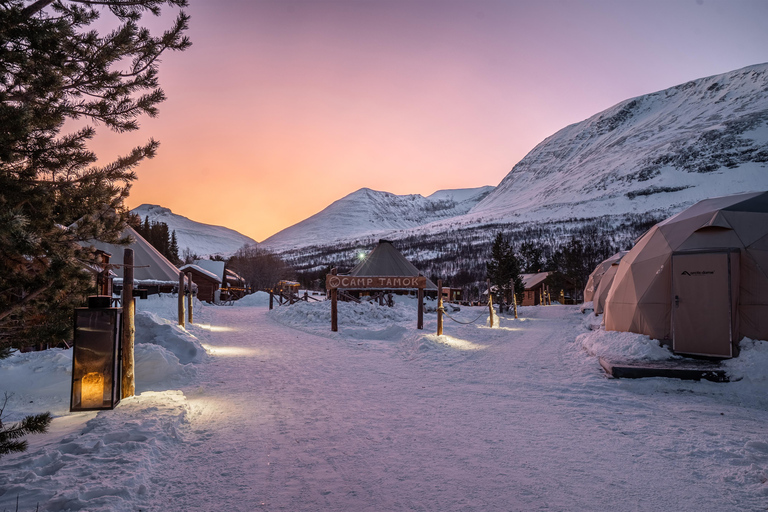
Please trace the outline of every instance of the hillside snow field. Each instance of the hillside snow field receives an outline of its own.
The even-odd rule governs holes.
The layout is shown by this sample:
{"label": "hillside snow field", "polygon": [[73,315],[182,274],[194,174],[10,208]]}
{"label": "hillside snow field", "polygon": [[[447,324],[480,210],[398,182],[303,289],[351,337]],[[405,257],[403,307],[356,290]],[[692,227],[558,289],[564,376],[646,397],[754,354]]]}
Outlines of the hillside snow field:
{"label": "hillside snow field", "polygon": [[55,416],[50,434],[31,436],[29,452],[3,457],[0,466],[0,510],[20,511],[163,511],[344,510],[535,511],[554,510],[699,512],[707,509],[734,512],[766,510],[768,482],[768,342],[743,340],[741,357],[725,363],[734,383],[695,382],[661,378],[630,380],[607,379],[595,356],[609,354],[631,358],[669,358],[672,354],[645,336],[588,329],[601,320],[570,306],[522,307],[520,320],[503,316],[489,329],[487,308],[463,308],[450,314],[465,325],[446,320],[444,336],[435,336],[435,314],[427,315],[423,332],[417,330],[415,300],[402,298],[393,309],[372,304],[339,303],[339,333],[330,332],[330,302],[300,303],[268,311],[266,294],[254,294],[231,308],[196,304],[196,323],[184,331],[173,323],[174,297],[138,301],[141,322],[137,322],[137,397],[126,399],[113,411],[69,414],[68,407],[71,349],[18,354],[0,362],[0,388],[14,393],[3,421],[50,409]]}
{"label": "hillside snow field", "polygon": [[695,80],[661,91],[626,100],[583,121],[564,128],[543,141],[514,166],[497,187],[484,187],[469,208],[429,208],[428,200],[440,197],[402,196],[363,189],[337,201],[319,213],[267,239],[265,245],[279,252],[313,246],[333,247],[376,235],[394,240],[416,235],[437,237],[442,233],[473,227],[493,226],[491,232],[506,224],[522,225],[626,215],[650,212],[656,216],[669,216],[702,199],[743,192],[768,190],[768,64],[759,64],[723,74]]}
{"label": "hillside snow field", "polygon": [[130,212],[139,215],[143,223],[146,217],[152,222],[163,222],[168,225],[170,231],[176,231],[180,257],[186,248],[192,253],[204,258],[215,255],[226,257],[230,256],[240,248],[247,244],[256,244],[256,241],[232,229],[220,226],[206,224],[194,221],[188,218],[174,213],[169,209],[157,205],[143,204]]}
{"label": "hillside snow field", "polygon": [[295,247],[330,244],[335,240],[370,236],[377,233],[384,233],[411,228],[439,219],[451,218],[466,213],[493,190],[492,186],[467,189],[441,190],[427,197],[418,194],[400,195],[363,188],[336,201],[318,213],[264,240],[261,246],[277,252],[287,251]]}

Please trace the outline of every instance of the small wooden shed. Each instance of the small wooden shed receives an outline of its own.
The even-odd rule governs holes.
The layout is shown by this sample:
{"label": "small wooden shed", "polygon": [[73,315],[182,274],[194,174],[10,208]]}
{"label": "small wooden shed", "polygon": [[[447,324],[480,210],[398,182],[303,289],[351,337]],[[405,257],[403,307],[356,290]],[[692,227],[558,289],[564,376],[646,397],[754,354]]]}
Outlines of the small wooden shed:
{"label": "small wooden shed", "polygon": [[521,274],[521,276],[525,290],[523,296],[522,306],[529,306],[538,305],[542,303],[543,294],[548,291],[548,287],[545,282],[550,273],[551,272],[541,272],[537,273],[531,273]]}
{"label": "small wooden shed", "polygon": [[197,296],[199,300],[209,302],[215,302],[217,293],[221,284],[220,278],[213,273],[195,264],[187,264],[179,268],[182,273],[192,272],[192,280],[197,286]]}

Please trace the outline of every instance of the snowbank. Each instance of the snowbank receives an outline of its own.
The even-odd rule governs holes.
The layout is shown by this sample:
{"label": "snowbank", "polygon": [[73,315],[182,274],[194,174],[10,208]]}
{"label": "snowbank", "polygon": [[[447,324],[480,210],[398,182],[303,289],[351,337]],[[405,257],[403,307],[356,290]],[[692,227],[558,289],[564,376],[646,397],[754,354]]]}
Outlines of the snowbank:
{"label": "snowbank", "polygon": [[660,345],[658,340],[652,340],[648,336],[635,333],[595,330],[578,336],[574,341],[591,355],[599,357],[610,357],[619,359],[662,360],[677,358],[669,349]]}
{"label": "snowbank", "polygon": [[[371,302],[364,301],[359,304],[352,302],[338,302],[338,315],[339,329],[360,327],[376,331],[394,324],[415,319],[415,305],[410,307],[406,304],[397,303],[392,307],[380,306]],[[284,324],[293,327],[306,327],[325,331],[330,330],[331,320],[331,301],[313,302],[305,302],[301,301],[292,305],[277,307],[270,312],[271,317]]]}
{"label": "snowbank", "polygon": [[731,380],[738,380],[742,381],[742,385],[746,384],[756,387],[756,391],[762,390],[764,395],[768,390],[768,341],[760,340],[754,340],[744,337],[739,344],[740,349],[740,353],[738,357],[728,360],[723,363]]}
{"label": "snowbank", "polygon": [[248,295],[236,301],[232,304],[237,307],[254,307],[256,306],[261,307],[269,305],[269,293],[261,291],[259,291]]}
{"label": "snowbank", "polygon": [[161,317],[150,311],[140,311],[135,315],[136,338],[136,344],[145,343],[152,343],[163,347],[174,354],[182,364],[199,363],[204,359],[206,352],[196,337],[185,330],[172,321]]}
{"label": "snowbank", "polygon": [[54,511],[85,510],[90,512],[105,511],[131,511],[140,509],[154,484],[150,481],[150,471],[169,449],[180,442],[178,427],[186,421],[188,406],[181,391],[167,391],[161,393],[149,392],[123,400],[118,408],[106,414],[98,414],[86,424],[84,429],[66,436],[57,443],[52,443],[38,450],[3,458],[3,470],[0,474],[0,509],[25,511],[40,510]]}

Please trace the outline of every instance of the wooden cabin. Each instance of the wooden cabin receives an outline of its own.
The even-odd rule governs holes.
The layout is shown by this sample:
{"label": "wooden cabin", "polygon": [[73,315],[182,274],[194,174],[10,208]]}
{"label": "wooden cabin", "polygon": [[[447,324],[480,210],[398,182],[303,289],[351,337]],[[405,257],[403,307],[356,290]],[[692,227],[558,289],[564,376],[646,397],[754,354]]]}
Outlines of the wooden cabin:
{"label": "wooden cabin", "polygon": [[463,288],[446,287],[442,287],[442,292],[443,300],[449,302],[458,302],[463,300]]}
{"label": "wooden cabin", "polygon": [[575,304],[576,286],[572,281],[562,274],[558,272],[541,272],[529,274],[521,274],[525,289],[521,305],[526,306],[538,305],[547,303],[547,294],[549,294],[549,300],[554,303]]}
{"label": "wooden cabin", "polygon": [[218,276],[211,272],[195,264],[188,264],[181,267],[179,270],[185,273],[190,272],[192,275],[192,280],[197,286],[197,296],[199,300],[211,303],[218,299],[218,292],[221,284]]}

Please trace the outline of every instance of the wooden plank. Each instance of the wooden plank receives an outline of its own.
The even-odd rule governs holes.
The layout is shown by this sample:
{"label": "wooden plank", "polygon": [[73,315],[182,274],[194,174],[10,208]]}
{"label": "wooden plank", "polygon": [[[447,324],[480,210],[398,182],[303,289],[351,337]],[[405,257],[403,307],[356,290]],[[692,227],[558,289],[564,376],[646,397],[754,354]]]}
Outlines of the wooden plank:
{"label": "wooden plank", "polygon": [[328,290],[339,289],[377,289],[381,290],[400,289],[413,289],[424,288],[426,285],[426,276],[340,276],[333,274],[326,275],[326,287]]}
{"label": "wooden plank", "polygon": [[614,361],[600,356],[599,362],[603,369],[610,375],[616,378],[646,378],[653,377],[674,378],[684,380],[706,380],[716,382],[729,382],[730,380],[726,372],[721,368],[719,364],[707,361],[685,360],[651,361]]}

